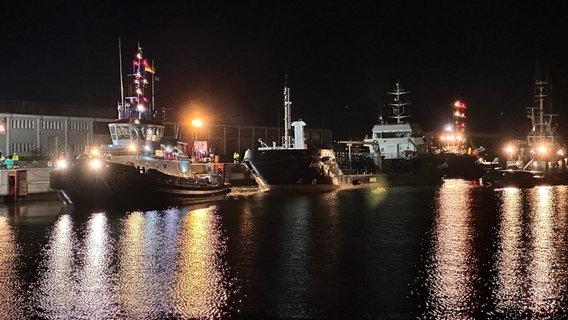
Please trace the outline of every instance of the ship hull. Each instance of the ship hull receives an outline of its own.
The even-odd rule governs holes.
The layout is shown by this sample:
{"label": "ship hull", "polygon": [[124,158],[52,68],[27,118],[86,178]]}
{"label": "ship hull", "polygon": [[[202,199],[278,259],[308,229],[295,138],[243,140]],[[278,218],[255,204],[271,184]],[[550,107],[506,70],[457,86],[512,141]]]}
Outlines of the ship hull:
{"label": "ship hull", "polygon": [[484,168],[482,164],[478,161],[478,157],[472,155],[451,153],[449,153],[440,155],[440,157],[445,164],[443,172],[446,178],[459,178],[469,180],[475,180],[480,178],[484,173]]}
{"label": "ship hull", "polygon": [[503,188],[507,187],[530,188],[539,185],[546,184],[548,181],[542,177],[542,173],[534,171],[520,170],[507,169],[505,170],[493,170],[482,176],[481,181],[482,185],[486,187]]}
{"label": "ship hull", "polygon": [[190,202],[208,201],[223,198],[230,192],[230,186],[223,184],[212,184],[200,179],[194,179],[168,175],[153,169],[141,172],[138,168],[131,165],[111,162],[104,162],[100,168],[92,168],[87,160],[75,161],[71,166],[50,172],[50,186],[65,204],[72,205],[76,207],[95,208],[113,208],[146,209],[163,207]]}
{"label": "ship hull", "polygon": [[244,162],[254,176],[257,183],[262,190],[304,190],[323,191],[336,189],[340,187],[340,178],[342,174],[331,152],[326,155],[322,153],[322,149],[314,148],[308,149],[284,149],[262,150],[246,150],[244,158]]}

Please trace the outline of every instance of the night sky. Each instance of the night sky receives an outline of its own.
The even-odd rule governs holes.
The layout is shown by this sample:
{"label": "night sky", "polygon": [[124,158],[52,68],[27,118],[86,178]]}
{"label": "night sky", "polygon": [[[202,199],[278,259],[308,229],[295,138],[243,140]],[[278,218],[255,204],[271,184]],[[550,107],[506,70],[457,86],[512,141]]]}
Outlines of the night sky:
{"label": "night sky", "polygon": [[454,99],[462,99],[467,105],[470,131],[522,136],[529,129],[524,108],[532,104],[534,78],[537,65],[548,74],[553,112],[559,113],[560,131],[566,131],[568,91],[568,14],[562,1],[530,1],[523,5],[516,1],[257,1],[61,1],[37,1],[3,0],[0,24],[0,99],[48,102],[108,107],[110,116],[114,116],[117,102],[120,98],[118,39],[122,41],[124,72],[130,71],[131,61],[140,40],[146,58],[154,61],[160,81],[156,88],[156,106],[173,108],[170,117],[185,121],[196,114],[210,122],[250,125],[281,126],[282,92],[286,75],[291,89],[293,119],[302,118],[310,127],[332,129],[336,139],[360,138],[369,133],[397,80],[410,92],[412,121],[420,123],[425,131],[439,131],[451,116],[451,105]]}

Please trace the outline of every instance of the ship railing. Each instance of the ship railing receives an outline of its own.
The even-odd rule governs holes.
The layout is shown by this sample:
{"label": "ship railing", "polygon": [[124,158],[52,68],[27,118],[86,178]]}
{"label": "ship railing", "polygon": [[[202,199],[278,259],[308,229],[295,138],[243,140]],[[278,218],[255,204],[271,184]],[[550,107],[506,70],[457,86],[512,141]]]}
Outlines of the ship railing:
{"label": "ship railing", "polygon": [[357,169],[341,168],[342,173],[345,175],[372,175],[377,173],[376,170],[372,169]]}

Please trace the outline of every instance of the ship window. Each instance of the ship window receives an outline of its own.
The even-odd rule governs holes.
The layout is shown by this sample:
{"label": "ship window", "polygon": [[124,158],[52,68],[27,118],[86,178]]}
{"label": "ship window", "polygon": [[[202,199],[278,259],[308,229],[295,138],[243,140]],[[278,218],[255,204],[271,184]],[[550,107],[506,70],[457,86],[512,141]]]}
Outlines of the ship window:
{"label": "ship window", "polygon": [[374,134],[374,138],[381,138],[381,133],[379,132],[375,132]]}
{"label": "ship window", "polygon": [[120,140],[130,140],[130,134],[128,126],[116,126],[117,134],[117,138]]}
{"label": "ship window", "polygon": [[383,132],[382,134],[382,138],[395,138],[400,137],[399,133],[397,132]]}
{"label": "ship window", "polygon": [[117,136],[116,129],[114,126],[109,126],[110,134],[111,134],[111,138],[114,142],[115,141],[117,140]]}

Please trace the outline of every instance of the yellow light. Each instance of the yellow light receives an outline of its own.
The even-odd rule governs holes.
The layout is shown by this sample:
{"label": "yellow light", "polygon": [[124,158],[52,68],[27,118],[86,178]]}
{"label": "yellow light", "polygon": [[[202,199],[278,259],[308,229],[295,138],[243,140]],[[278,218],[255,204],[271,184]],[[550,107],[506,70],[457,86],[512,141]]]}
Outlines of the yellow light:
{"label": "yellow light", "polygon": [[92,155],[95,156],[99,156],[100,154],[100,153],[99,149],[95,148],[93,148],[91,152]]}
{"label": "yellow light", "polygon": [[90,164],[91,166],[91,168],[95,169],[99,169],[102,165],[100,160],[96,159],[92,160]]}
{"label": "yellow light", "polygon": [[538,152],[541,153],[546,153],[547,151],[546,147],[545,146],[541,146],[538,148]]}
{"label": "yellow light", "polygon": [[61,159],[57,160],[56,164],[56,168],[66,168],[68,165],[66,160],[64,159]]}
{"label": "yellow light", "polygon": [[511,146],[509,146],[505,148],[506,152],[512,154],[514,151],[513,147]]}
{"label": "yellow light", "polygon": [[135,144],[130,144],[128,147],[129,150],[133,152],[135,152],[137,149]]}
{"label": "yellow light", "polygon": [[564,151],[561,149],[557,151],[557,155],[562,156],[564,156]]}
{"label": "yellow light", "polygon": [[199,119],[195,119],[193,120],[192,120],[191,124],[193,125],[191,126],[198,127],[203,127],[203,124],[201,120]]}

